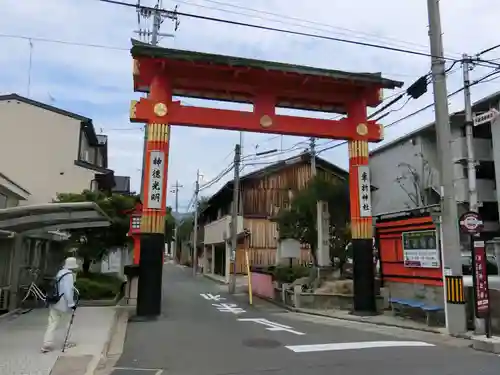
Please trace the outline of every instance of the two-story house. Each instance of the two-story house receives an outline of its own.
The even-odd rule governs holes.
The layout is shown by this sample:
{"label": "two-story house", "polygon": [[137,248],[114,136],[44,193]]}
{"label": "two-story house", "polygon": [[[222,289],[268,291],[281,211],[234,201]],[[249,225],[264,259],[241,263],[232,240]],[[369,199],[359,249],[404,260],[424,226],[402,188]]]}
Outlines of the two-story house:
{"label": "two-story house", "polygon": [[[292,192],[304,188],[311,177],[311,158],[309,154],[302,154],[279,162],[241,177],[237,227],[238,241],[236,256],[236,273],[245,273],[245,258],[243,252],[245,248],[249,250],[250,261],[251,265],[266,265],[275,264],[276,251],[278,244],[278,237],[277,224],[270,219],[277,214],[279,210],[288,206],[292,197]],[[203,212],[200,219],[200,225],[204,227],[202,237],[204,244],[207,260],[205,264],[212,273],[228,276],[231,251],[229,242],[231,230],[231,212],[233,192],[233,181],[229,181],[215,194],[208,201],[207,207]],[[329,178],[338,179],[348,182],[348,172],[332,164],[321,158],[316,157],[317,174]],[[302,250],[302,261],[309,261],[309,251],[305,246]]]}
{"label": "two-story house", "polygon": [[[440,199],[439,163],[434,122],[373,150],[370,155],[371,182],[376,189],[372,194],[373,215],[392,212],[438,203]],[[485,221],[484,238],[488,239],[499,235],[500,228],[499,217],[499,199],[497,187],[500,183],[500,124],[497,119],[492,123],[487,123],[474,127],[473,132],[474,155],[476,160],[477,189],[479,204],[479,211]],[[450,114],[452,138],[452,150],[453,164],[449,166],[454,172],[455,193],[458,206],[459,215],[468,210],[469,194],[467,164],[467,151],[465,135],[464,111]],[[473,104],[474,114],[484,113],[492,108],[498,108],[500,100],[500,91]],[[467,241],[463,237],[462,244]]]}
{"label": "two-story house", "polygon": [[[68,192],[79,193],[86,189],[103,188],[110,191],[115,185],[113,173],[108,167],[108,137],[96,133],[91,119],[15,94],[0,96],[0,209],[44,204],[49,203],[60,193]],[[0,229],[0,311],[6,309],[9,295],[15,275],[20,274],[17,283],[30,282],[24,268],[29,267],[39,268],[43,272],[59,266],[58,260],[51,255],[60,254],[58,241],[62,238],[43,231],[28,234],[20,233],[23,237],[22,243],[16,247],[13,232]],[[127,188],[126,182],[123,187]]]}
{"label": "two-story house", "polygon": [[59,192],[72,192],[76,193],[92,188],[96,175],[109,175],[113,172],[108,169],[107,152],[108,144],[106,135],[97,135],[91,119],[15,94],[0,96],[0,171],[32,193],[22,204],[34,204],[51,202]]}

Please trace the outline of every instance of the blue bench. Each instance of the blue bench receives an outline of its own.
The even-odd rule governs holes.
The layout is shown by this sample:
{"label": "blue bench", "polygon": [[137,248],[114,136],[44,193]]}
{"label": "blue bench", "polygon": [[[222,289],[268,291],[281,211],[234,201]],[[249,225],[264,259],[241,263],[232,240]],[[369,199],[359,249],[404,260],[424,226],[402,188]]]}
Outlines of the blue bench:
{"label": "blue bench", "polygon": [[443,307],[432,305],[428,305],[421,301],[415,300],[396,298],[389,298],[390,305],[394,313],[394,304],[406,307],[419,309],[425,312],[426,316],[426,322],[429,327],[430,324],[430,318],[432,313],[443,311],[444,309]]}

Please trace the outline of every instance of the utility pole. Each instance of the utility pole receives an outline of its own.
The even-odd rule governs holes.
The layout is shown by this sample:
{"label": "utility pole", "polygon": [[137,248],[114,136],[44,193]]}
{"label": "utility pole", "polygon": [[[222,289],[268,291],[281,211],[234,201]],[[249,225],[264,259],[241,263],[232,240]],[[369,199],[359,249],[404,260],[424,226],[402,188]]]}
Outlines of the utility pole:
{"label": "utility pole", "polygon": [[316,176],[316,159],[315,144],[316,140],[314,137],[310,137],[310,146],[311,166],[311,175],[312,177]]}
{"label": "utility pole", "polygon": [[[474,154],[473,129],[473,115],[470,88],[470,80],[469,73],[472,69],[470,56],[463,54],[462,67],[463,71],[464,91],[464,106],[466,139],[467,155],[468,186],[469,192],[469,211],[478,213],[478,200],[476,176],[476,162]],[[485,321],[474,316],[474,325],[476,334],[485,334]],[[473,257],[475,256],[474,243],[475,239],[479,240],[479,234],[475,234],[469,238],[473,242],[469,244]]]}
{"label": "utility pole", "polygon": [[175,244],[174,248],[175,254],[177,254],[178,246],[178,220],[177,218],[179,213],[178,206],[178,197],[179,189],[184,185],[180,185],[178,180],[177,180],[174,186],[170,191],[170,192],[175,194],[175,214],[176,214],[174,218],[175,222],[174,237],[174,244]]}
{"label": "utility pole", "polygon": [[[177,15],[176,11],[170,12],[162,10],[162,1],[158,0],[153,10],[152,8],[140,6],[140,0],[136,6],[138,15],[138,23],[139,29],[135,31],[138,35],[145,37],[147,41],[149,37],[151,38],[149,42],[152,46],[157,46],[159,41],[159,36],[169,37],[173,37],[175,34],[164,34],[160,33],[161,25],[166,17],[174,21],[177,29],[178,23]],[[141,183],[140,196],[142,201],[144,201],[144,178],[146,158],[145,159],[147,144],[147,127],[144,127],[143,144],[143,155],[142,164],[144,173],[141,176]],[[152,17],[153,21],[152,30],[143,30],[141,27],[141,19],[148,19]]]}
{"label": "utility pole", "polygon": [[[438,147],[438,153],[440,162],[441,198],[442,232],[442,260],[444,267],[449,270],[453,276],[462,276],[462,267],[461,260],[456,198],[453,180],[454,174],[450,143],[451,133],[449,118],[446,79],[445,62],[443,55],[442,33],[439,6],[439,0],[427,0],[429,27],[429,32],[432,60],[432,72],[435,109],[435,124]],[[466,315],[465,304],[454,304],[446,302],[445,309],[447,330],[451,334],[460,334],[466,332]],[[443,283],[445,288],[447,283]]]}
{"label": "utility pole", "polygon": [[465,107],[464,105],[467,154],[468,185],[469,191],[469,211],[478,212],[478,198],[476,184],[476,163],[474,155],[473,132],[473,116],[471,99],[469,71],[472,69],[470,64],[471,60],[467,54],[463,54],[463,65],[464,95]]}
{"label": "utility pole", "polygon": [[232,209],[231,228],[231,244],[230,265],[229,270],[230,274],[229,291],[230,294],[234,294],[236,287],[236,252],[237,248],[238,222],[239,201],[240,179],[241,148],[240,144],[235,144],[234,167],[234,172],[233,195]]}
{"label": "utility pole", "polygon": [[[156,47],[159,41],[159,37],[174,37],[174,34],[168,33],[160,33],[161,25],[166,18],[174,21],[175,29],[176,32],[180,23],[178,18],[177,5],[173,11],[167,11],[162,8],[162,0],[158,0],[154,8],[141,5],[139,0],[136,5],[121,3],[108,0],[101,0],[102,2],[106,2],[114,5],[131,6],[136,8],[138,19],[138,30],[133,31],[141,37],[145,38],[146,43],[149,43]],[[142,165],[143,171],[141,176],[140,193],[141,201],[144,201],[144,173],[146,173],[145,165],[146,163],[146,157],[145,159],[147,144],[147,125],[144,128],[143,154]],[[153,19],[153,23],[152,30],[141,28],[141,19],[146,21],[152,17]]]}
{"label": "utility pole", "polygon": [[[317,240],[316,257],[319,266],[324,266],[325,261],[322,253],[323,249],[323,205],[321,201],[317,201],[316,206],[316,218]],[[313,179],[317,175],[316,160],[316,152],[315,148],[316,144],[316,140],[313,136],[310,139],[310,146],[311,168],[311,175]]]}
{"label": "utility pole", "polygon": [[200,173],[198,168],[197,172],[195,186],[195,192],[194,205],[195,209],[194,218],[194,222],[193,245],[193,259],[192,263],[193,269],[193,276],[197,275],[198,260],[197,253],[198,226],[198,214],[199,192],[199,185]]}

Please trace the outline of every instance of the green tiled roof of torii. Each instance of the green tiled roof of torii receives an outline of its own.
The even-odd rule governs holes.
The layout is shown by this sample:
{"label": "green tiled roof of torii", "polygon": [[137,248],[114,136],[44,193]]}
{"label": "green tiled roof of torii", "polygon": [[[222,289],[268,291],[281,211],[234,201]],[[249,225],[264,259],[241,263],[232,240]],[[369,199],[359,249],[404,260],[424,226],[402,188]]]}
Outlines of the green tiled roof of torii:
{"label": "green tiled roof of torii", "polygon": [[388,89],[398,88],[403,86],[403,82],[387,79],[382,77],[381,73],[356,73],[305,66],[276,62],[213,54],[182,50],[173,49],[155,46],[132,39],[132,47],[131,52],[132,56],[137,57],[143,56],[148,57],[200,62],[204,62],[219,65],[239,67],[246,67],[304,75],[308,75],[339,80],[347,80],[360,85],[376,85]]}

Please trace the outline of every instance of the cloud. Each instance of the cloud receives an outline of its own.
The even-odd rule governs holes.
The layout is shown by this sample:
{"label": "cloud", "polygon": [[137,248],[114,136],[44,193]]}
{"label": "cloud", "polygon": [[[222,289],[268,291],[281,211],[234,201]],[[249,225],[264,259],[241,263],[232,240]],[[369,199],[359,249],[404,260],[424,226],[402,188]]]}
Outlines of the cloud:
{"label": "cloud", "polygon": [[[140,124],[130,124],[127,118],[130,100],[139,97],[132,90],[131,58],[128,50],[133,30],[138,29],[135,9],[108,4],[95,0],[2,0],[2,24],[0,28],[0,48],[8,53],[0,54],[0,92],[15,92],[26,96],[29,88],[31,97],[93,118],[97,130],[109,134],[110,164],[119,174],[130,175],[135,189],[139,190],[142,147]],[[217,0],[163,1],[165,8],[180,4],[179,11],[258,24],[427,52],[429,46],[426,1],[385,0],[381,2],[366,0],[311,0],[306,2],[279,0]],[[182,17],[180,27],[173,38],[164,38],[160,43],[166,47],[279,61],[350,71],[379,72],[409,84],[430,70],[430,58],[337,42],[290,35]],[[177,180],[184,185],[178,197],[184,206],[190,201],[197,168],[209,178],[216,177],[231,161],[230,154],[239,138],[239,133],[197,128],[173,128],[168,180],[173,184]],[[457,58],[464,52],[472,54],[497,44],[496,32],[500,11],[495,0],[441,0],[445,55]],[[244,134],[244,153],[249,154],[266,149],[287,149],[301,140],[294,137],[275,137],[259,134]],[[388,128],[385,135],[388,141],[433,120],[434,112],[430,109]],[[432,86],[429,93],[387,116],[382,123],[388,124],[432,102]],[[343,168],[347,167],[347,151],[344,145],[320,154]],[[497,90],[499,85],[493,81],[473,87],[472,92],[474,101]],[[462,87],[460,69],[448,77],[449,92]],[[450,110],[459,110],[464,106],[461,94],[450,98]],[[471,74],[474,80],[492,69],[476,67]],[[165,19],[161,32],[173,32],[173,24]],[[214,193],[227,179],[223,179],[203,193]],[[318,141],[318,150],[337,142]],[[491,59],[500,56],[500,49],[484,56]],[[187,98],[186,103],[200,105],[199,101]],[[255,170],[256,166],[246,166],[245,171]],[[173,195],[169,194],[168,203],[173,204]],[[32,37],[32,50],[28,39],[18,37]],[[143,1],[152,6],[156,1]],[[4,37],[8,34],[19,38]],[[254,8],[256,12],[243,8]]]}

